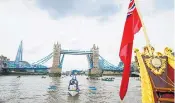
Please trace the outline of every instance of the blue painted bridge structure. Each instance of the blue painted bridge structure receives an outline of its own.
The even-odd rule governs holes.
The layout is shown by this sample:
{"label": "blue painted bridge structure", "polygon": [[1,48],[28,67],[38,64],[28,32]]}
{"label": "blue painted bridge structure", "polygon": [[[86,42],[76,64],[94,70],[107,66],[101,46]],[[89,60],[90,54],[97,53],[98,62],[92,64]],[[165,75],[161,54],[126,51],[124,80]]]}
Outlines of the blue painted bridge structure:
{"label": "blue painted bridge structure", "polygon": [[[27,61],[23,61],[23,43],[22,40],[19,46],[15,60],[16,61],[5,61],[7,65],[8,68],[13,69],[29,70],[33,70],[44,71],[50,68],[46,66],[44,66],[44,62],[45,63],[51,59],[53,58],[54,54],[55,53],[51,53],[46,56],[43,58],[33,63],[28,63]],[[87,57],[87,58],[89,65],[89,69],[93,68],[94,66],[93,61],[91,55],[92,57],[93,51],[91,50],[87,51],[75,50],[61,50],[60,53],[61,54],[60,59],[60,63],[58,65],[59,68],[62,68],[63,63],[64,59],[64,55],[86,55]],[[98,53],[98,65],[101,70],[105,71],[109,71],[122,72],[123,70],[123,63],[121,62],[117,65],[112,64],[105,59],[100,55]],[[132,67],[131,71],[135,70]]]}

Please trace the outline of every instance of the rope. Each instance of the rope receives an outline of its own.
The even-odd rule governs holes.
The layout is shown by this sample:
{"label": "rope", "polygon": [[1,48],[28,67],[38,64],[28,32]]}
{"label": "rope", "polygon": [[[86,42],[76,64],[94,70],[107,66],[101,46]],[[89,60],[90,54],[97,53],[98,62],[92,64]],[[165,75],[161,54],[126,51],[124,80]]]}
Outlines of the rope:
{"label": "rope", "polygon": [[169,83],[165,80],[159,76],[158,75],[159,78],[169,85],[173,87],[175,86]]}
{"label": "rope", "polygon": [[167,77],[174,87],[174,83],[167,75]]}

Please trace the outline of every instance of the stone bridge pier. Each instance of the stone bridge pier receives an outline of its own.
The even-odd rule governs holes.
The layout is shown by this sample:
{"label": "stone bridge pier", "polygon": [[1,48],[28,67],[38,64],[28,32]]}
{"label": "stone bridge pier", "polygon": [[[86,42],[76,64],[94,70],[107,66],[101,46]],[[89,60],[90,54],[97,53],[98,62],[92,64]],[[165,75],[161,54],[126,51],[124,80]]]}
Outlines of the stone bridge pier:
{"label": "stone bridge pier", "polygon": [[102,75],[102,71],[99,67],[99,50],[98,46],[94,46],[96,45],[94,44],[92,49],[90,50],[94,53],[91,54],[91,59],[93,64],[93,68],[90,68],[89,72],[89,76],[94,77],[101,77]]}
{"label": "stone bridge pier", "polygon": [[49,72],[49,76],[56,77],[60,77],[61,75],[62,68],[59,68],[60,63],[61,49],[61,44],[58,43],[58,41],[55,45],[54,43],[53,54],[53,62],[52,67],[51,67]]}

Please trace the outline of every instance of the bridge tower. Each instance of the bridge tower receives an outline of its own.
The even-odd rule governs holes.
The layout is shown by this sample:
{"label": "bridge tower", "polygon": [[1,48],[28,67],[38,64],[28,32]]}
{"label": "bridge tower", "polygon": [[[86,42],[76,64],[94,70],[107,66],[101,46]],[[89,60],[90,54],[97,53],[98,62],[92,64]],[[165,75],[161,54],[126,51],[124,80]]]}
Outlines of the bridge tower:
{"label": "bridge tower", "polygon": [[93,53],[91,55],[92,60],[93,64],[93,68],[91,68],[89,72],[91,72],[89,74],[90,76],[94,76],[97,77],[102,76],[102,71],[99,67],[99,50],[98,46],[96,47],[94,43],[92,50],[91,48],[91,50]]}
{"label": "bridge tower", "polygon": [[61,44],[58,44],[58,41],[57,44],[54,44],[53,53],[53,63],[51,68],[50,69],[49,77],[50,76],[54,77],[61,76],[61,71],[62,69],[57,66],[60,65],[60,61],[61,49]]}

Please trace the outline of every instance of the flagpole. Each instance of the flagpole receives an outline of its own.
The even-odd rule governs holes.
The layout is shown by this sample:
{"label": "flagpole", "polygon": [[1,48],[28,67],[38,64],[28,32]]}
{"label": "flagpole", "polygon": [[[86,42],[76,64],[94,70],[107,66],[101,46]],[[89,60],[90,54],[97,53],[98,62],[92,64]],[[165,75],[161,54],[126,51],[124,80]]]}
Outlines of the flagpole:
{"label": "flagpole", "polygon": [[138,0],[135,0],[135,5],[137,9],[137,11],[141,21],[144,34],[145,40],[146,40],[146,44],[148,48],[148,50],[151,56],[152,54],[150,41],[148,37],[145,25],[143,21],[142,16],[139,10]]}

